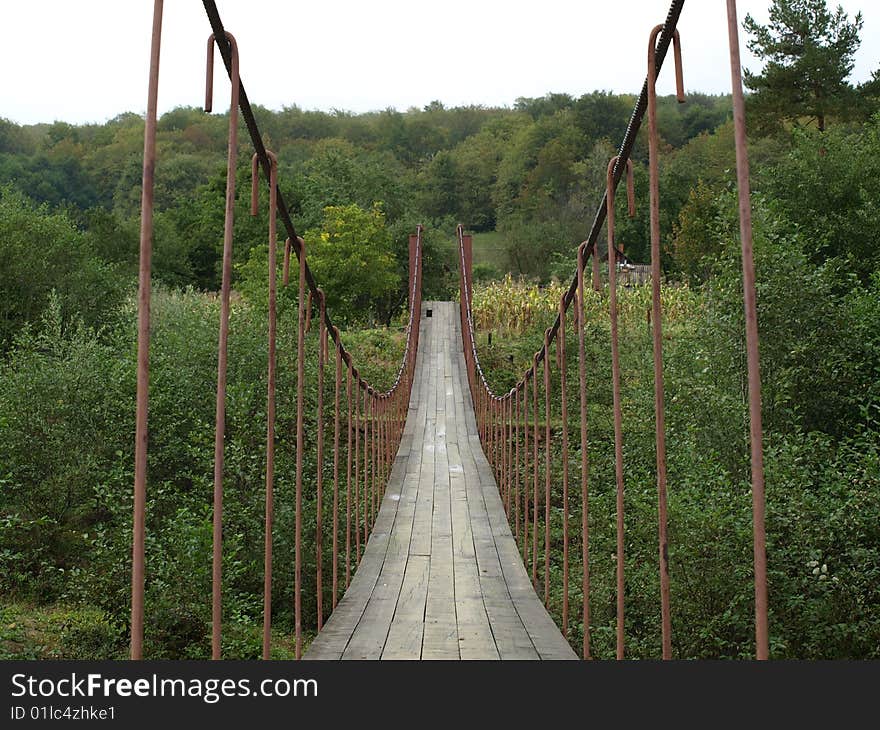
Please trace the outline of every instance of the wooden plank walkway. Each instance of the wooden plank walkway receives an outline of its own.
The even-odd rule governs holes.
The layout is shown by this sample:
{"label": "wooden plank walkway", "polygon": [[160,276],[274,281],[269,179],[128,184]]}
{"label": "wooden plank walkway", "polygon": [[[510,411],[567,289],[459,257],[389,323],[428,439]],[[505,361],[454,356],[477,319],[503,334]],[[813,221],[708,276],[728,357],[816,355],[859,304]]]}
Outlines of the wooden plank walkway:
{"label": "wooden plank walkway", "polygon": [[305,653],[307,659],[572,659],[577,658],[534,592],[508,524],[491,468],[481,448],[462,355],[457,303],[450,302],[424,302],[416,373],[404,435],[373,532],[352,583],[322,631]]}

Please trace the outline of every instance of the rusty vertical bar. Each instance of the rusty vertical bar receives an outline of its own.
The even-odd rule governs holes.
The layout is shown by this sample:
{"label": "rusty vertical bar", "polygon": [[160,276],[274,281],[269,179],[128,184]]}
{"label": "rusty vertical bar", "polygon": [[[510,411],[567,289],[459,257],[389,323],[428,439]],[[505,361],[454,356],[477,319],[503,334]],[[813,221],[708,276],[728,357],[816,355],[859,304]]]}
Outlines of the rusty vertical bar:
{"label": "rusty vertical bar", "polygon": [[765,493],[763,458],[763,439],[761,405],[761,385],[754,260],[753,251],[748,152],[736,5],[735,0],[727,0],[727,9],[735,132],[738,193],[742,257],[744,309],[745,313],[750,425],[750,444],[752,483],[754,580],[755,606],[756,659],[763,660],[769,659],[767,578],[766,571]]}
{"label": "rusty vertical bar", "polygon": [[494,449],[494,400],[487,390],[486,394],[487,408],[487,431],[488,447],[487,454],[492,467],[493,475],[497,478]]}
{"label": "rusty vertical bar", "polygon": [[[239,93],[239,59],[236,41],[230,33],[226,33],[232,57],[231,82],[231,97],[229,121],[223,255],[222,264],[221,303],[215,419],[213,516],[212,553],[212,659],[219,659],[221,655],[222,599],[222,521],[227,361],[232,263],[232,255],[237,157],[237,144]],[[208,69],[206,95],[206,111],[210,111],[212,104],[213,45],[215,40],[213,33],[208,40]]]}
{"label": "rusty vertical bar", "polygon": [[[671,659],[671,629],[668,558],[667,517],[667,479],[665,433],[665,407],[663,369],[661,289],[659,181],[659,137],[657,128],[656,73],[656,40],[664,25],[657,25],[650,34],[648,52],[648,69],[649,167],[650,216],[652,288],[652,325],[654,381],[656,461],[658,501],[658,543],[661,599],[662,655],[664,659]],[[673,37],[678,102],[684,102],[684,96],[681,63],[679,33],[675,30]]]}
{"label": "rusty vertical bar", "polygon": [[515,446],[514,453],[513,480],[514,524],[514,534],[518,547],[520,542],[520,493],[519,489],[520,471],[520,388],[518,384],[512,392],[514,400],[513,405],[514,417],[514,442]]}
{"label": "rusty vertical bar", "polygon": [[616,275],[617,259],[614,243],[615,212],[613,170],[620,157],[613,157],[607,166],[607,240],[609,279],[609,301],[612,359],[612,388],[614,419],[616,496],[616,535],[617,541],[616,558],[617,624],[616,629],[617,641],[616,654],[618,659],[623,659],[624,655],[624,501],[623,448],[618,331]]}
{"label": "rusty vertical bar", "polygon": [[384,398],[381,394],[376,396],[376,404],[377,460],[376,481],[374,515],[378,515],[378,506],[381,502],[381,495],[385,471],[385,447]]}
{"label": "rusty vertical bar", "polygon": [[408,271],[408,282],[407,295],[410,300],[409,304],[411,308],[414,303],[412,299],[414,279],[416,274],[416,257],[418,242],[418,234],[409,234],[408,245],[409,262]]}
{"label": "rusty vertical bar", "polygon": [[346,591],[350,585],[351,573],[352,499],[351,489],[352,485],[352,372],[350,364],[346,363],[346,392],[347,414],[347,449],[346,458],[347,462],[346,473],[346,550],[345,573],[345,585]]}
{"label": "rusty vertical bar", "polygon": [[466,313],[467,303],[467,298],[465,290],[466,283],[465,262],[464,248],[462,239],[463,227],[460,223],[456,230],[457,238],[459,246],[458,256],[459,278],[459,310],[462,339],[462,343],[465,360],[469,362],[469,349],[466,345],[467,319]]}
{"label": "rusty vertical bar", "polygon": [[142,659],[143,649],[145,563],[145,525],[148,431],[149,349],[150,341],[151,265],[153,225],[153,206],[156,147],[157,103],[163,6],[163,0],[154,0],[151,43],[147,109],[145,122],[142,182],[142,205],[139,253],[137,375],[135,455],[135,473],[133,489],[132,571],[131,604],[130,657],[134,660]]}
{"label": "rusty vertical bar", "polygon": [[[267,416],[265,494],[264,559],[263,659],[269,659],[271,651],[271,630],[274,500],[274,448],[275,444],[276,386],[277,293],[277,157],[267,150],[270,163],[269,196],[268,291],[268,337]],[[259,199],[258,190],[259,171],[258,166],[258,156],[254,154],[252,160],[252,193],[251,216],[257,216]]]}
{"label": "rusty vertical bar", "polygon": [[464,252],[466,293],[468,302],[473,302],[473,253],[472,234],[462,234],[462,243]]}
{"label": "rusty vertical bar", "polygon": [[584,659],[590,659],[590,585],[589,562],[589,529],[588,452],[587,407],[585,338],[585,289],[584,276],[586,245],[582,244],[578,250],[577,278],[578,276],[577,301],[578,353],[580,410],[581,478],[581,494],[582,516],[581,524],[582,536],[582,585],[583,605],[582,609],[583,633],[582,655]]}
{"label": "rusty vertical bar", "polygon": [[379,464],[378,453],[379,442],[378,403],[378,397],[375,392],[371,394],[371,400],[370,404],[371,410],[371,463],[370,524],[369,531],[372,532],[372,528],[375,523],[376,510],[377,480]]}
{"label": "rusty vertical bar", "polygon": [[304,407],[305,353],[305,315],[306,255],[305,242],[300,239],[299,262],[297,352],[297,395],[296,418],[296,461],[295,484],[295,640],[296,644],[295,653],[296,659],[300,659],[302,654],[302,627],[301,604],[302,566],[302,473],[304,450],[304,426],[303,411]]}
{"label": "rusty vertical bar", "polygon": [[550,353],[550,328],[545,331],[544,344],[544,385],[545,407],[545,462],[544,527],[544,604],[549,610],[550,574],[550,525],[551,503],[551,409],[550,396],[551,392]]}
{"label": "rusty vertical bar", "polygon": [[371,387],[365,383],[363,394],[364,399],[363,408],[364,434],[364,457],[363,474],[364,478],[363,489],[363,512],[364,524],[363,543],[366,548],[368,542],[371,523],[371,507],[372,497],[370,489],[371,481],[372,439],[372,400]]}
{"label": "rusty vertical bar", "polygon": [[533,498],[532,502],[533,516],[532,562],[532,583],[537,591],[537,564],[538,542],[538,509],[539,505],[538,496],[539,472],[538,445],[539,438],[538,415],[538,372],[537,368],[538,358],[537,353],[533,360],[532,370],[533,374],[533,406],[532,410],[534,418],[533,435]]}
{"label": "rusty vertical bar", "polygon": [[388,459],[388,416],[387,409],[388,401],[387,392],[378,396],[377,406],[378,412],[378,461],[379,467],[378,472],[376,500],[376,516],[378,520],[378,514],[384,497],[385,481],[387,473]]}
{"label": "rusty vertical bar", "polygon": [[335,355],[334,411],[334,445],[333,468],[333,520],[332,543],[332,611],[336,608],[338,593],[338,555],[339,549],[338,545],[339,519],[339,463],[340,441],[340,404],[342,372],[342,356],[341,341],[338,328],[334,327]]}
{"label": "rusty vertical bar", "polygon": [[354,522],[356,557],[356,565],[360,565],[361,553],[360,510],[360,455],[362,435],[360,411],[360,401],[361,395],[359,391],[361,386],[358,372],[354,370],[354,382],[355,386],[354,401],[354,432],[355,440],[354,463]]}
{"label": "rusty vertical bar", "polygon": [[390,460],[389,459],[389,449],[390,441],[388,437],[389,432],[388,413],[388,400],[387,396],[383,396],[381,409],[382,439],[382,457],[383,461],[382,478],[380,482],[380,492],[378,497],[380,506],[384,494]]}
{"label": "rusty vertical bar", "polygon": [[326,358],[326,328],[325,324],[326,306],[326,298],[322,289],[317,290],[319,305],[317,395],[316,439],[317,443],[316,490],[316,525],[315,542],[316,578],[316,601],[317,631],[321,631],[323,627],[323,486],[324,428],[323,415],[324,385],[324,370]]}
{"label": "rusty vertical bar", "polygon": [[512,434],[511,430],[512,422],[512,391],[503,397],[505,406],[504,413],[503,445],[504,451],[506,477],[505,482],[506,507],[508,522],[510,522],[513,507],[512,498]]}
{"label": "rusty vertical bar", "polygon": [[568,637],[569,589],[569,474],[568,451],[568,418],[566,380],[566,363],[565,340],[566,314],[565,295],[560,299],[559,312],[560,325],[557,334],[557,357],[560,376],[562,447],[563,485],[562,499],[563,503],[563,584],[562,631],[564,636]]}
{"label": "rusty vertical bar", "polygon": [[507,480],[508,510],[508,523],[512,518],[515,511],[515,507],[514,490],[516,477],[514,463],[514,402],[516,394],[516,390],[512,389],[507,396],[507,434],[506,438],[507,464],[508,475]]}
{"label": "rusty vertical bar", "polygon": [[530,428],[528,402],[530,369],[524,374],[523,385],[523,394],[522,398],[524,443],[523,456],[523,542],[522,550],[524,566],[529,567],[529,501],[530,464],[529,459],[530,449],[529,438]]}
{"label": "rusty vertical bar", "polygon": [[510,510],[509,493],[508,489],[509,485],[509,468],[507,458],[507,400],[506,396],[502,396],[499,400],[499,414],[500,418],[499,427],[499,439],[501,467],[502,472],[501,485],[502,497],[506,515],[509,522]]}

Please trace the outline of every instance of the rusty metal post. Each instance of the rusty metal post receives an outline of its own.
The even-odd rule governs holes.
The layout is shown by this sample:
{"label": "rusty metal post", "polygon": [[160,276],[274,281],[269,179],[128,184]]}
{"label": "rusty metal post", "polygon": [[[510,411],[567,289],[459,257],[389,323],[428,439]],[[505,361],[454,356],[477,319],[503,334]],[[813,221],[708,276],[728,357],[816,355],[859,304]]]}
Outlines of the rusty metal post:
{"label": "rusty metal post", "polygon": [[755,577],[755,608],[756,658],[763,661],[769,658],[767,580],[766,569],[765,496],[761,402],[761,383],[752,233],[748,153],[736,6],[735,0],[727,0],[727,8],[734,117],[741,244],[742,250],[743,290],[746,327],[748,382],[749,399],[753,521],[753,553]]}
{"label": "rusty metal post", "polygon": [[290,266],[291,244],[290,237],[285,240],[283,260],[283,268],[282,283],[284,287],[287,287],[289,283],[289,270]]}
{"label": "rusty metal post", "polygon": [[339,463],[340,441],[340,404],[342,373],[342,356],[341,341],[338,328],[334,327],[335,353],[334,413],[334,423],[333,490],[333,498],[332,567],[333,574],[332,583],[332,610],[335,610],[338,596],[338,555],[339,549],[338,545],[339,519]]}
{"label": "rusty metal post", "polygon": [[472,235],[462,233],[462,241],[465,270],[465,279],[467,302],[473,302],[473,275],[472,270],[473,268]]}
{"label": "rusty metal post", "polygon": [[563,294],[559,306],[559,318],[560,324],[557,334],[557,358],[560,375],[562,450],[563,482],[563,585],[562,632],[564,636],[568,637],[569,589],[569,507],[568,503],[569,477],[568,450],[568,418],[566,380],[566,362],[565,343],[566,309],[565,297]]}
{"label": "rusty metal post", "polygon": [[300,660],[302,653],[302,627],[301,604],[302,566],[302,475],[304,448],[304,390],[305,370],[304,366],[305,356],[305,321],[306,253],[305,242],[300,238],[299,263],[298,310],[297,348],[297,396],[296,419],[296,462],[295,487],[295,657]]}
{"label": "rusty metal post", "polygon": [[156,156],[157,101],[163,8],[163,0],[154,0],[152,28],[147,110],[145,120],[139,260],[137,367],[135,460],[132,554],[130,656],[133,661],[142,658],[143,648],[145,562],[145,525],[148,431],[149,351],[150,339],[151,261],[152,248],[154,179]]}
{"label": "rusty metal post", "polygon": [[486,396],[487,404],[487,413],[488,443],[489,447],[487,453],[493,471],[493,475],[497,478],[494,448],[494,399],[487,390]]}
{"label": "rusty metal post", "polygon": [[380,435],[379,431],[378,410],[379,403],[378,397],[374,392],[371,396],[371,412],[370,416],[371,420],[371,480],[370,521],[370,533],[375,523],[379,464],[379,441]]}
{"label": "rusty metal post", "polygon": [[523,422],[524,439],[523,462],[523,503],[524,507],[523,526],[523,563],[527,568],[529,564],[529,487],[530,467],[529,456],[530,452],[529,437],[530,429],[528,404],[529,380],[531,370],[526,370],[523,381]]}
{"label": "rusty metal post", "polygon": [[317,289],[319,303],[317,394],[317,421],[316,425],[317,455],[316,478],[316,526],[315,541],[316,577],[316,599],[317,631],[321,631],[323,627],[323,482],[324,432],[323,411],[324,389],[324,370],[326,358],[326,328],[325,324],[326,308],[326,298],[322,289]]}
{"label": "rusty metal post", "polygon": [[[609,271],[609,298],[612,358],[612,385],[614,420],[616,495],[617,550],[616,554],[617,570],[617,659],[623,659],[624,655],[624,500],[623,447],[618,330],[616,275],[617,260],[614,242],[615,212],[613,171],[620,157],[612,157],[607,168],[607,240]],[[631,162],[627,161],[628,174],[630,174]]]}
{"label": "rusty metal post", "polygon": [[544,385],[545,407],[545,477],[544,530],[544,606],[549,609],[550,577],[550,525],[551,503],[551,410],[550,343],[551,329],[546,329],[544,339]]}
{"label": "rusty metal post", "polygon": [[[264,605],[263,628],[263,659],[269,659],[271,651],[271,617],[274,505],[274,459],[276,400],[277,279],[277,156],[267,150],[270,166],[270,176],[268,266],[268,361],[267,384],[267,428],[266,451],[264,548]],[[256,217],[258,210],[259,157],[254,153],[252,160],[252,192],[251,215]]]}
{"label": "rusty metal post", "polygon": [[351,491],[352,481],[352,373],[350,365],[346,364],[346,391],[347,413],[347,448],[346,457],[347,461],[346,480],[346,538],[345,585],[346,591],[350,585],[351,573],[352,499]]}
{"label": "rusty metal post", "polygon": [[516,390],[512,389],[507,396],[507,456],[508,474],[507,483],[508,505],[508,523],[514,515],[516,505],[514,497],[514,490],[516,479],[516,475],[514,463],[514,449],[515,443],[514,438],[514,403],[516,394]]}
{"label": "rusty metal post", "polygon": [[499,400],[500,414],[500,434],[499,441],[501,448],[502,482],[502,494],[506,516],[509,522],[510,510],[509,477],[508,447],[507,449],[508,439],[507,430],[508,402],[506,396],[502,396]]}
{"label": "rusty metal post", "polygon": [[[661,599],[662,655],[664,659],[671,659],[671,627],[669,585],[667,523],[667,479],[665,433],[665,406],[663,372],[661,286],[659,183],[659,137],[657,127],[656,96],[656,40],[664,25],[658,25],[652,31],[649,37],[647,86],[648,92],[650,208],[652,286],[652,321],[654,376],[656,460],[658,500],[658,533]],[[679,35],[676,29],[673,36],[678,102],[684,102],[684,94]]]}
{"label": "rusty metal post", "polygon": [[[226,390],[227,370],[227,349],[229,322],[235,192],[237,157],[239,89],[239,60],[237,44],[231,33],[225,33],[232,57],[231,88],[227,162],[227,172],[221,293],[220,330],[218,348],[218,366],[215,425],[212,557],[212,659],[219,659],[221,655],[222,599],[222,520]],[[214,38],[213,33],[207,43],[206,111],[210,112],[212,105]]]}
{"label": "rusty metal post", "polygon": [[539,503],[538,498],[539,470],[538,447],[539,435],[538,412],[538,356],[537,352],[533,359],[532,371],[534,376],[532,393],[533,397],[532,410],[534,418],[533,433],[533,523],[532,556],[532,579],[533,585],[537,590],[537,565],[538,543],[538,511]]}
{"label": "rusty metal post", "polygon": [[513,492],[514,512],[514,534],[518,546],[520,541],[520,503],[519,498],[520,460],[520,392],[519,384],[511,391],[513,399],[514,441]]}
{"label": "rusty metal post", "polygon": [[412,300],[413,286],[416,273],[416,253],[419,240],[418,233],[409,235],[409,246],[408,251],[409,255],[408,278],[408,285],[407,294],[410,299],[409,305],[412,307],[414,303]]}
{"label": "rusty metal post", "polygon": [[364,526],[363,543],[366,548],[372,523],[371,506],[372,501],[371,488],[371,468],[373,446],[372,441],[372,399],[371,386],[365,384],[363,395],[364,399],[363,408],[364,432],[364,457],[363,474],[364,478],[363,491],[363,508]]}
{"label": "rusty metal post", "polygon": [[581,471],[582,537],[582,583],[583,605],[582,611],[583,629],[583,642],[582,651],[584,659],[590,659],[590,585],[589,562],[589,527],[588,454],[587,405],[586,376],[585,330],[585,291],[584,276],[586,244],[581,244],[578,250],[577,289],[577,311],[580,412]]}
{"label": "rusty metal post", "polygon": [[355,392],[354,397],[354,431],[355,441],[354,462],[354,507],[355,513],[354,517],[356,560],[356,565],[360,565],[361,555],[360,505],[360,455],[362,436],[360,409],[360,403],[361,395],[359,391],[361,385],[358,372],[354,371]]}

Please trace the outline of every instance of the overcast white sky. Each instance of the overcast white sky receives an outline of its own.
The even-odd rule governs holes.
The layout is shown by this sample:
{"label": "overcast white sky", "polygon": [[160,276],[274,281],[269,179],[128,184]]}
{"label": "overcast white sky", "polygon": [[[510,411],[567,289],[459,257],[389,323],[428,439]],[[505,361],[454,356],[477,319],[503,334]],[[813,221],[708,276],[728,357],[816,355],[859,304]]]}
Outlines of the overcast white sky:
{"label": "overcast white sky", "polygon": [[[295,104],[305,109],[343,109],[359,112],[395,107],[401,111],[439,99],[445,104],[511,105],[518,96],[539,96],[551,91],[577,95],[597,89],[638,93],[645,75],[647,38],[651,28],[664,20],[669,0],[530,0],[431,0],[347,0],[294,2],[290,0],[216,0],[224,23],[239,42],[242,76],[251,101],[275,109]],[[0,0],[0,20],[5,31],[0,53],[3,74],[0,116],[23,124],[50,121],[102,122],[124,111],[144,113],[153,0]],[[160,113],[179,105],[200,105],[203,99],[205,47],[210,28],[200,0],[165,0],[159,98]],[[680,20],[686,89],[714,93],[730,92],[725,0],[689,0]],[[865,81],[880,65],[880,4],[875,0],[844,0],[841,4],[851,16],[861,9],[865,20],[852,80]],[[770,0],[739,0],[740,22],[748,12],[763,23]],[[216,109],[228,108],[228,84],[221,84],[218,58]],[[659,93],[672,92],[672,73],[661,75]],[[741,31],[745,67],[757,70],[761,67],[747,52]]]}

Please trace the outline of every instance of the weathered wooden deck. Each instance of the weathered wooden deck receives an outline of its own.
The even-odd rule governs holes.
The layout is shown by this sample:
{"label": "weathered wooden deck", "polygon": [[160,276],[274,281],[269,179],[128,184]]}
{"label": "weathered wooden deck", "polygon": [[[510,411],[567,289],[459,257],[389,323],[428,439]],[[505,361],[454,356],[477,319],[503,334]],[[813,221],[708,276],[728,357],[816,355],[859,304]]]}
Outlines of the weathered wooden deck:
{"label": "weathered wooden deck", "polygon": [[[349,588],[323,629],[305,654],[305,659],[577,659],[535,594],[510,531],[491,468],[481,448],[463,361],[457,303],[427,302],[423,304],[420,347],[405,432],[376,523],[360,565]],[[433,317],[423,316],[431,308]]]}

